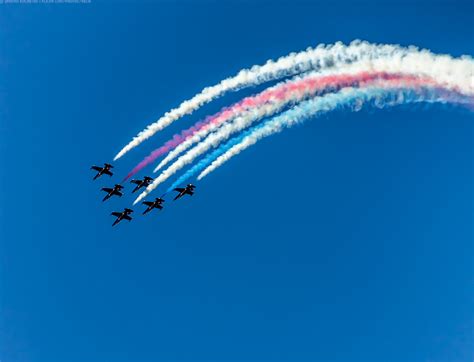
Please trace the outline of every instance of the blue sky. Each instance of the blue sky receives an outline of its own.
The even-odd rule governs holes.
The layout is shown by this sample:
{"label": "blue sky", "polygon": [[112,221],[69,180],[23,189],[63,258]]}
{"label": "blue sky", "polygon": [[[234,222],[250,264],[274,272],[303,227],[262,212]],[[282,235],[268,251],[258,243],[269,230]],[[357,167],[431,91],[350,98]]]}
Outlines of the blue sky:
{"label": "blue sky", "polygon": [[117,178],[92,181],[91,164],[109,161],[133,135],[171,108],[202,89],[249,66],[321,43],[362,39],[374,42],[412,44],[457,56],[474,53],[473,3],[468,1],[330,2],[306,1],[188,1],[98,2],[85,5],[0,5],[0,308],[0,360],[5,361],[82,360],[420,360],[473,360],[473,196],[473,114],[444,107],[411,106],[382,111],[330,114],[260,142],[199,183],[196,196],[174,203],[168,200],[164,210],[112,228],[110,212],[131,204],[131,195],[102,204],[100,188],[120,180],[142,157],[176,131],[256,90],[246,90],[221,98],[154,137],[116,163]]}

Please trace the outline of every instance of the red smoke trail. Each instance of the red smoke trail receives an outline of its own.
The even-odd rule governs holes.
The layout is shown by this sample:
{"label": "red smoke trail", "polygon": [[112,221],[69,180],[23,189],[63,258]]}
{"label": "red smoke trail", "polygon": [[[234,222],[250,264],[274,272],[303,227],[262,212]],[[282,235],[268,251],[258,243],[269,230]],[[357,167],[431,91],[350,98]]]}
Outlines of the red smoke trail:
{"label": "red smoke trail", "polygon": [[241,113],[271,102],[290,101],[295,94],[304,94],[308,96],[313,96],[319,93],[338,90],[344,87],[350,86],[354,87],[364,83],[376,80],[388,81],[401,79],[416,82],[420,80],[420,77],[411,75],[393,74],[385,72],[368,72],[364,71],[357,74],[320,76],[316,75],[294,81],[284,83],[263,91],[256,95],[245,98],[229,107],[224,108],[215,114],[206,118],[180,133],[175,135],[161,146],[153,151],[136,166],[130,172],[124,179],[127,180],[142,169],[160,157],[188,139],[198,132],[223,123]]}

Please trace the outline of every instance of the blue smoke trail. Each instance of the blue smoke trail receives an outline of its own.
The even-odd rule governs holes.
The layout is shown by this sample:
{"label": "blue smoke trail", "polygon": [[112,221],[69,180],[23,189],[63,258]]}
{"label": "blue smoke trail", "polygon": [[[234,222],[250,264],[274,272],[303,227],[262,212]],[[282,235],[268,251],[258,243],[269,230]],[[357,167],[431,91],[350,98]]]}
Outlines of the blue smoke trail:
{"label": "blue smoke trail", "polygon": [[383,108],[402,104],[423,102],[430,103],[436,102],[472,105],[473,97],[466,97],[456,92],[434,87],[426,87],[413,89],[399,88],[369,87],[364,89],[354,88],[346,88],[339,92],[317,97],[304,102],[283,113],[245,131],[219,147],[197,163],[180,177],[168,188],[167,193],[185,182],[190,178],[207,167],[215,160],[248,137],[262,138],[272,134],[280,132],[284,129],[300,123],[312,117],[329,111],[348,108],[353,111],[359,111],[365,106],[373,106],[377,108]]}
{"label": "blue smoke trail", "polygon": [[226,152],[232,147],[242,141],[242,139],[251,134],[255,130],[259,128],[259,125],[241,133],[238,137],[236,137],[230,140],[223,145],[216,149],[197,163],[180,177],[169,187],[166,193],[168,193],[186,181],[190,178],[197,173],[201,171],[213,162],[218,157]]}

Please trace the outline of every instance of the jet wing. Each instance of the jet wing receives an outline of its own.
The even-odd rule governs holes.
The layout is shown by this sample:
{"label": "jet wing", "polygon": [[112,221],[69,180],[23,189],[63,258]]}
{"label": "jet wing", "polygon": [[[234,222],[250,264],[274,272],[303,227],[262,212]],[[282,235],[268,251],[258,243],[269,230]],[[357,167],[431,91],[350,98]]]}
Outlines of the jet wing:
{"label": "jet wing", "polygon": [[186,190],[186,193],[192,196],[194,193],[194,191],[190,190]]}
{"label": "jet wing", "polygon": [[108,175],[111,176],[113,175],[113,173],[106,169],[103,171],[103,173]]}
{"label": "jet wing", "polygon": [[129,215],[124,215],[123,219],[125,219],[129,221],[133,220],[132,219]]}
{"label": "jet wing", "polygon": [[180,193],[184,191],[186,189],[182,188],[175,188],[174,191],[180,192]]}
{"label": "jet wing", "polygon": [[103,168],[98,166],[93,166],[90,168],[99,172],[102,171]]}
{"label": "jet wing", "polygon": [[141,184],[142,181],[140,180],[136,180],[134,179],[129,182],[139,185],[140,184]]}
{"label": "jet wing", "polygon": [[122,214],[123,213],[117,212],[112,212],[111,215],[118,217],[120,217]]}
{"label": "jet wing", "polygon": [[148,206],[150,206],[154,205],[154,202],[149,201],[145,201],[142,203]]}
{"label": "jet wing", "polygon": [[113,191],[113,189],[109,188],[102,188],[101,190],[106,192],[109,193]]}

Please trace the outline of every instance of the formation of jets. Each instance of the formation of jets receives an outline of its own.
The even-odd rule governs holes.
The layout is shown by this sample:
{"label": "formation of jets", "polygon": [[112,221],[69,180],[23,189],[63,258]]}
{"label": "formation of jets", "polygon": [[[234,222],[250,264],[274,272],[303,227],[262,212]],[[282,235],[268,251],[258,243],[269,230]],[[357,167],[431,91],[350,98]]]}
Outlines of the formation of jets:
{"label": "formation of jets", "polygon": [[[106,192],[106,196],[101,201],[105,201],[109,199],[113,196],[117,196],[119,197],[123,196],[123,192],[124,186],[120,184],[115,184],[112,188],[105,187],[100,190]],[[148,207],[143,211],[143,216],[154,209],[162,210],[165,199],[156,197],[154,201],[145,201],[141,203]],[[126,208],[122,211],[113,212],[110,214],[116,217],[116,219],[112,225],[113,226],[117,225],[120,221],[125,220],[131,221],[132,217],[129,215],[134,212],[132,209]],[[106,162],[103,167],[99,166],[93,166],[90,168],[98,173],[94,176],[93,181],[104,175],[112,176],[113,174],[110,170],[114,167]],[[183,188],[175,188],[174,191],[179,192],[174,199],[174,201],[186,195],[193,196],[195,189],[195,185],[189,184]],[[151,184],[154,178],[146,176],[141,180],[131,180],[130,182],[136,185],[132,192],[134,193],[142,188],[145,188]]]}

